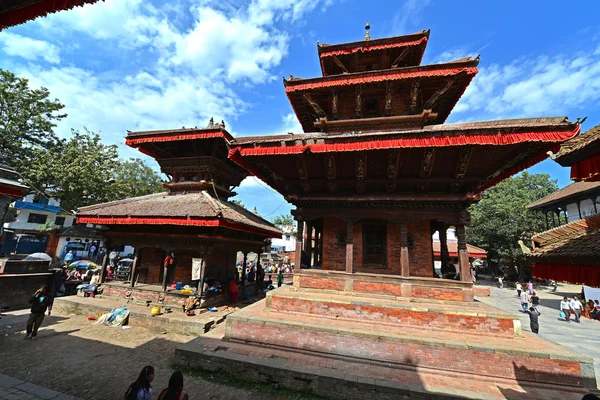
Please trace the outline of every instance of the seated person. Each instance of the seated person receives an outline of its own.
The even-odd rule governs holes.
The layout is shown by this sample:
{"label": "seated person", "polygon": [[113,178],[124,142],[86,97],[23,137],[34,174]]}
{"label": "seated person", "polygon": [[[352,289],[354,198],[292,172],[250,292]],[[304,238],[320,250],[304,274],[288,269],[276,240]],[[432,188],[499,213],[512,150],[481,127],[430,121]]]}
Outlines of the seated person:
{"label": "seated person", "polygon": [[90,284],[93,284],[98,285],[100,282],[100,271],[98,270],[96,271],[95,271],[91,279],[90,280]]}
{"label": "seated person", "polygon": [[600,302],[597,300],[595,300],[595,304],[594,309],[591,313],[591,318],[596,320],[600,319]]}
{"label": "seated person", "polygon": [[595,306],[594,302],[592,300],[588,300],[586,303],[584,308],[583,309],[583,316],[587,318],[592,318],[591,315],[592,311],[594,310]]}
{"label": "seated person", "polygon": [[251,267],[249,272],[248,273],[247,278],[248,282],[254,282],[255,278],[255,272],[253,267]]}

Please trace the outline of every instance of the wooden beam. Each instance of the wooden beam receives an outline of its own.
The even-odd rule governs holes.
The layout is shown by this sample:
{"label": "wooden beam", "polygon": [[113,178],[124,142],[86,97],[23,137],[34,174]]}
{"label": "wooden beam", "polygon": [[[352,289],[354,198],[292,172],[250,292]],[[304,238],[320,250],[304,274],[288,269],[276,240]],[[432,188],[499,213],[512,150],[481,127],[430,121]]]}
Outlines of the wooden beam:
{"label": "wooden beam", "polygon": [[304,227],[304,221],[296,216],[297,226],[297,233],[296,242],[294,274],[298,274],[301,272],[302,254],[302,244],[304,233],[303,235]]}
{"label": "wooden beam", "polygon": [[[435,177],[413,178],[401,177],[393,179],[383,178],[378,178],[370,177],[368,180],[369,183],[378,184],[394,183],[408,185],[414,185],[425,182],[432,183],[443,183],[450,184],[454,183],[475,184],[483,182],[487,182],[485,177],[470,177],[462,179]],[[325,184],[332,180],[323,178],[312,178],[307,181],[313,184]],[[339,184],[351,184],[356,180],[352,179],[335,179],[335,182]],[[303,182],[300,180],[288,180],[289,185],[297,185]]]}
{"label": "wooden beam", "polygon": [[410,53],[411,49],[410,45],[409,47],[408,45],[402,52],[394,61],[392,64],[391,68],[398,68],[399,63]]}
{"label": "wooden beam", "polygon": [[[142,249],[141,247],[136,247],[135,249],[135,253],[133,265],[130,274],[130,286],[132,289],[135,285],[137,271],[140,261]],[[164,285],[163,283],[163,291],[165,290]]]}
{"label": "wooden beam", "polygon": [[460,282],[472,282],[471,272],[469,263],[469,259],[467,247],[465,224],[458,224],[456,227],[456,232],[458,241],[458,245],[460,276]]}
{"label": "wooden beam", "polygon": [[306,193],[310,191],[310,185],[308,181],[307,167],[306,164],[305,159],[303,155],[300,155],[296,157],[296,164],[299,178],[300,178],[301,183],[303,192],[305,192]]}
{"label": "wooden beam", "polygon": [[341,69],[342,69],[343,73],[347,74],[348,72],[348,70],[339,59],[336,55],[333,55],[332,58],[335,64]]}
{"label": "wooden beam", "polygon": [[300,217],[306,220],[317,220],[325,216],[338,218],[343,220],[352,219],[356,220],[361,219],[382,219],[397,223],[402,221],[407,222],[427,220],[434,220],[441,221],[449,225],[457,225],[460,221],[456,211],[444,210],[429,210],[410,209],[384,208],[371,209],[367,208],[339,208],[331,206],[329,207],[310,209],[303,209]]}
{"label": "wooden beam", "polygon": [[453,85],[461,75],[462,74],[459,74],[449,80],[445,86],[434,93],[429,99],[423,106],[424,111],[425,110],[431,110],[436,104],[444,93],[446,93]]}
{"label": "wooden beam", "polygon": [[309,104],[318,117],[322,118],[326,118],[328,116],[327,115],[319,105],[314,101],[310,95],[311,94],[304,93],[303,96],[304,100]]}

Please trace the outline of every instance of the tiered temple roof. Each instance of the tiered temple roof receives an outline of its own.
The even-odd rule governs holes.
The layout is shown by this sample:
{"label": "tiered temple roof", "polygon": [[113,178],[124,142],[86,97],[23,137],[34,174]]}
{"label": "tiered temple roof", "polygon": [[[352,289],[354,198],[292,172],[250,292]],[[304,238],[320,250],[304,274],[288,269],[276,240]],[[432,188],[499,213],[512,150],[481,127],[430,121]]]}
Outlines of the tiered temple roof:
{"label": "tiered temple roof", "polygon": [[4,0],[0,2],[0,30],[12,26],[21,24],[33,19],[57,12],[71,9],[77,6],[82,6],[86,4],[92,4],[99,0]]}
{"label": "tiered temple roof", "polygon": [[554,205],[562,205],[569,202],[568,200],[572,198],[584,196],[588,193],[600,190],[600,182],[575,182],[528,205],[527,208],[531,210],[535,210]]}
{"label": "tiered temple roof", "polygon": [[600,181],[600,124],[578,136],[564,143],[555,158],[556,162],[563,166],[571,166],[571,179],[577,181]]}

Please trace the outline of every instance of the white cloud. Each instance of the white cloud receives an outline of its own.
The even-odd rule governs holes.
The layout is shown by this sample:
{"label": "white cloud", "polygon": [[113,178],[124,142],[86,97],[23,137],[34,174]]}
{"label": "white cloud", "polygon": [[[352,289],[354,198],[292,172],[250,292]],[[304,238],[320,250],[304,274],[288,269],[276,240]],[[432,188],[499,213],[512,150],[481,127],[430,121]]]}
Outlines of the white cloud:
{"label": "white cloud", "polygon": [[60,63],[60,51],[58,47],[45,41],[34,39],[9,32],[0,32],[0,42],[3,52],[9,56],[17,56],[32,61],[39,59],[43,59],[49,63],[56,64]]}
{"label": "white cloud", "polygon": [[[407,0],[398,12],[393,16],[392,31],[392,35],[399,35],[413,33],[409,31],[422,22],[423,11],[432,0]],[[417,30],[423,29],[421,27]]]}
{"label": "white cloud", "polygon": [[533,59],[521,59],[504,66],[495,64],[480,67],[480,71],[454,110],[455,114],[468,112],[486,117],[504,118],[549,115],[564,115],[590,106],[590,102],[600,103],[600,53],[591,55],[582,55],[574,58],[563,55],[552,57],[541,56]]}

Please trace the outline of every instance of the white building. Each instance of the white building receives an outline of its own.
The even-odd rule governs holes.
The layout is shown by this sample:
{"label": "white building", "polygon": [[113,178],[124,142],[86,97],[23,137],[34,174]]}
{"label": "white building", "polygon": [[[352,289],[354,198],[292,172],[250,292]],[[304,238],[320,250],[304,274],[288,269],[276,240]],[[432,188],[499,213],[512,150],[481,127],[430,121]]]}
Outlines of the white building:
{"label": "white building", "polygon": [[281,239],[277,238],[271,240],[271,248],[280,252],[291,252],[295,251],[296,245],[295,227],[287,226],[278,226],[283,232]]}
{"label": "white building", "polygon": [[5,229],[13,232],[17,235],[27,233],[38,233],[45,227],[53,228],[68,227],[74,224],[75,216],[62,210],[58,201],[52,198],[48,199],[44,197],[39,198],[35,198],[34,193],[26,196],[21,200],[15,201],[12,206],[16,211],[16,216],[12,222],[8,222],[3,225]]}

